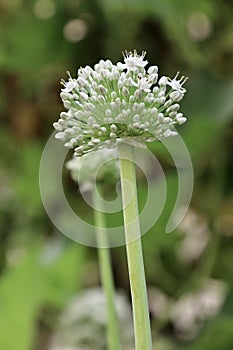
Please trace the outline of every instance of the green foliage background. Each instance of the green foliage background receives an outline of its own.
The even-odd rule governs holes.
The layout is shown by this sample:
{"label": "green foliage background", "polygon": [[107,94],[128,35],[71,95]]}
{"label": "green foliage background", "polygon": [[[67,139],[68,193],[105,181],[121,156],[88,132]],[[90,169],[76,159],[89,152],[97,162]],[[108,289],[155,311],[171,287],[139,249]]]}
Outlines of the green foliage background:
{"label": "green foliage background", "polygon": [[[81,246],[63,237],[51,224],[43,208],[40,197],[38,181],[38,173],[41,154],[44,146],[53,129],[51,123],[57,119],[62,107],[59,96],[60,78],[66,78],[67,69],[74,75],[79,66],[92,65],[102,58],[110,58],[114,63],[121,59],[122,50],[136,48],[139,52],[145,50],[150,63],[159,65],[160,73],[173,77],[178,69],[189,78],[186,85],[188,93],[181,107],[189,118],[187,124],[180,131],[192,158],[195,178],[195,183],[191,208],[206,223],[210,237],[209,243],[200,256],[190,264],[182,262],[177,253],[183,237],[179,228],[170,235],[163,234],[177,190],[176,174],[165,151],[157,142],[149,146],[165,168],[169,189],[166,207],[156,225],[144,236],[143,240],[148,286],[158,288],[174,300],[189,291],[194,291],[201,286],[204,280],[212,278],[225,282],[227,289],[225,303],[217,315],[205,322],[200,332],[191,340],[180,339],[168,319],[162,322],[152,314],[153,333],[159,340],[157,350],[207,350],[231,350],[233,342],[233,206],[232,178],[233,174],[233,8],[231,0],[143,0],[0,0],[0,147],[1,151],[0,170],[0,350],[46,350],[58,316],[71,296],[78,291],[99,284],[99,277],[95,249]],[[124,247],[112,249],[112,255],[116,286],[129,293]],[[88,30],[79,41],[70,41],[64,33],[65,26],[73,19],[79,19]],[[72,196],[74,185],[66,174],[67,192]],[[142,201],[146,194],[146,186],[142,182],[139,186],[139,196]],[[92,213],[83,208],[76,208],[89,217]],[[38,2],[46,8],[37,15]]]}

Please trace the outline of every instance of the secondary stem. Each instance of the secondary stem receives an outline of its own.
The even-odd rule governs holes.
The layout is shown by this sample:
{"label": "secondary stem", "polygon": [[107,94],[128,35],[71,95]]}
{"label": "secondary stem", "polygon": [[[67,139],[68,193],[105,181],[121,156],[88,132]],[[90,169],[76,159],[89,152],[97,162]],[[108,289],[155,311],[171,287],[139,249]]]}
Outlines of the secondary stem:
{"label": "secondary stem", "polygon": [[118,147],[119,153],[122,192],[123,210],[125,230],[126,245],[128,266],[132,301],[136,350],[152,350],[152,345],[148,305],[146,285],[144,266],[140,234],[140,226],[138,210],[135,166],[133,161],[134,157],[134,147],[125,143],[119,143]]}
{"label": "secondary stem", "polygon": [[[111,266],[111,260],[109,248],[99,248],[102,247],[107,247],[107,238],[105,230],[102,228],[106,227],[104,213],[100,211],[94,209],[94,219],[96,232],[96,236],[98,247],[98,252],[100,271],[101,282],[103,287],[106,301],[107,317],[108,322],[107,325],[107,341],[109,350],[119,350],[120,348],[119,332],[117,315],[114,300],[115,302],[115,297],[114,284]],[[93,194],[93,199],[95,207],[101,209],[101,202],[97,196],[98,195]]]}

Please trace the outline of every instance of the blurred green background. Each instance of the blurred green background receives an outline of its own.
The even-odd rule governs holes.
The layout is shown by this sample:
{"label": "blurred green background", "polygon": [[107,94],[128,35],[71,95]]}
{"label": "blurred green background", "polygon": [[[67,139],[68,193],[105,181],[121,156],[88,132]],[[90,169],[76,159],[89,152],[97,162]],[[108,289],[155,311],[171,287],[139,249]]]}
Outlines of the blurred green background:
{"label": "blurred green background", "polygon": [[[188,92],[181,106],[189,122],[179,130],[192,157],[195,180],[193,196],[190,209],[182,224],[170,235],[164,233],[177,190],[177,176],[167,154],[157,142],[149,146],[162,164],[166,174],[168,189],[166,206],[158,222],[143,238],[144,253],[149,295],[153,337],[156,350],[231,350],[233,342],[233,193],[232,189],[233,161],[233,8],[231,0],[124,0],[0,0],[0,146],[1,150],[0,171],[0,350],[50,350],[52,338],[58,326],[58,320],[72,296],[79,292],[100,285],[96,249],[79,245],[67,239],[52,226],[41,203],[38,180],[40,158],[47,139],[53,130],[52,123],[57,120],[63,108],[59,97],[61,77],[65,79],[67,69],[75,76],[77,67],[94,64],[102,58],[109,58],[115,63],[121,59],[123,49],[147,50],[147,58],[151,64],[159,64],[160,73],[173,77],[178,69],[189,78],[186,87]],[[111,249],[116,287],[124,292],[129,301],[129,288],[124,247]],[[74,193],[75,185],[66,173],[65,180],[67,192]],[[146,185],[142,181],[139,185],[139,194],[144,197]],[[90,349],[83,346],[74,349]],[[91,210],[84,215],[91,216]]]}

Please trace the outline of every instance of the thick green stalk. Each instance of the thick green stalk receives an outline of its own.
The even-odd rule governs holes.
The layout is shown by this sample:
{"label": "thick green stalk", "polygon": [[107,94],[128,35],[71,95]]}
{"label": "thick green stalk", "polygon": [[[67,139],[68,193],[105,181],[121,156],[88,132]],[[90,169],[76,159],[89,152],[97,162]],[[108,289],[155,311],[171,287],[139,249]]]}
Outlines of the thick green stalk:
{"label": "thick green stalk", "polygon": [[[111,260],[109,248],[98,248],[98,252],[100,271],[101,282],[103,287],[104,292],[106,301],[107,317],[108,322],[107,325],[107,336],[108,350],[120,350],[120,344],[117,314],[115,306],[115,295],[114,284],[111,266]],[[106,232],[102,228],[106,227],[104,213],[95,209],[94,210],[94,220],[96,232],[97,245],[100,247],[107,246],[107,239]],[[93,194],[94,207],[101,209],[101,202],[96,195]]]}
{"label": "thick green stalk", "polygon": [[135,166],[133,161],[134,157],[134,147],[125,143],[119,143],[118,147],[120,164],[123,210],[125,230],[126,245],[128,265],[133,310],[135,341],[136,350],[152,350],[152,345],[148,305],[146,285],[144,266],[140,234],[140,226],[138,210],[136,178]]}

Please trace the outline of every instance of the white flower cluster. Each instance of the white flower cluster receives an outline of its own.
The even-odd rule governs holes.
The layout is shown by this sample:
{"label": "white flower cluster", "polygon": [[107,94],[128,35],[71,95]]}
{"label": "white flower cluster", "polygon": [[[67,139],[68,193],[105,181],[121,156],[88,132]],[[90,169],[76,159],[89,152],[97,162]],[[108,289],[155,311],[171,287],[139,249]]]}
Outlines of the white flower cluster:
{"label": "white flower cluster", "polygon": [[114,148],[120,140],[132,140],[149,142],[156,139],[160,140],[177,134],[174,128],[175,124],[183,124],[187,119],[178,111],[180,107],[179,103],[183,97],[186,91],[183,85],[186,81],[185,77],[178,78],[179,72],[173,79],[163,76],[158,80],[158,66],[150,66],[146,71],[145,67],[148,62],[144,60],[145,52],[140,55],[135,51],[124,54],[124,63],[113,64],[110,60],[102,60],[93,67],[87,66],[78,70],[77,78],[73,79],[70,75],[68,82],[62,81],[64,87],[61,92],[61,97],[67,112],[62,112],[58,121],[53,126],[58,132],[55,137],[65,142],[65,146],[74,149],[76,157],[82,155],[92,150],[103,148]]}
{"label": "white flower cluster", "polygon": [[106,184],[107,182],[114,183],[119,177],[119,164],[117,160],[117,153],[116,149],[105,149],[85,154],[81,157],[74,157],[66,163],[66,169],[70,170],[72,179],[76,182],[81,186],[83,190],[90,190],[94,186],[96,182],[100,182],[104,181]]}
{"label": "white flower cluster", "polygon": [[219,280],[209,279],[203,282],[203,286],[199,290],[182,295],[175,303],[171,308],[170,317],[175,328],[177,336],[184,339],[191,339],[197,336],[198,332],[207,320],[219,313],[227,295],[227,286],[224,281]]}
{"label": "white flower cluster", "polygon": [[[58,326],[52,338],[49,350],[85,350],[107,349],[106,339],[104,335],[108,320],[107,319],[107,309],[105,297],[102,288],[92,288],[83,291],[70,299],[66,307],[63,311],[58,321]],[[131,309],[127,298],[123,293],[116,292],[114,296],[114,300],[119,321],[122,346],[123,349],[130,349],[130,346],[133,342],[133,327],[131,313]]]}

